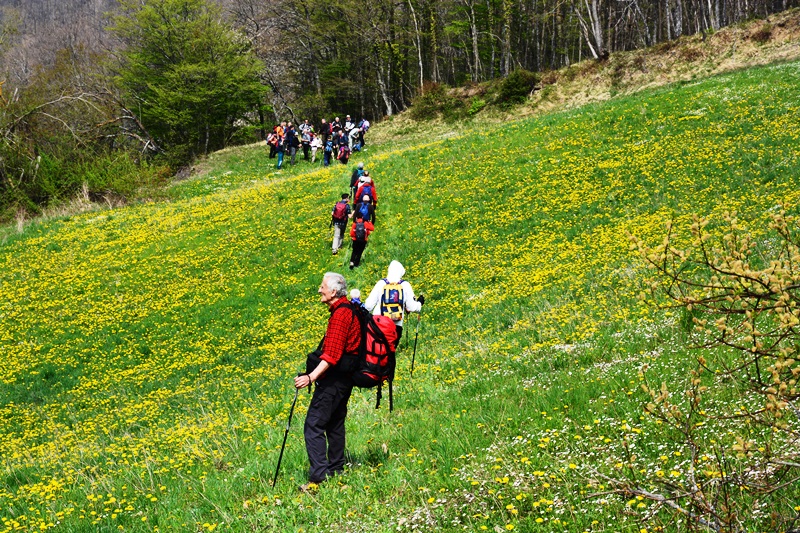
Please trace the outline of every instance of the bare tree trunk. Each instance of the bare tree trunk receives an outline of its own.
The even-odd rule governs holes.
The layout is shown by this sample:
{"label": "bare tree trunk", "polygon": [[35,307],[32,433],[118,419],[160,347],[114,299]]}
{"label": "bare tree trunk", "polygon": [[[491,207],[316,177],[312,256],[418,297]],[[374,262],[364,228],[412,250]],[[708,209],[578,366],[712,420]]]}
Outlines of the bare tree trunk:
{"label": "bare tree trunk", "polygon": [[512,67],[511,40],[511,13],[512,9],[511,0],[503,0],[503,19],[502,42],[502,54],[501,71],[504,77],[511,73]]}
{"label": "bare tree trunk", "polygon": [[414,24],[415,30],[415,38],[418,57],[419,81],[419,86],[421,90],[424,83],[424,72],[421,40],[419,27],[415,11],[413,5],[412,0],[408,0],[408,3]]}
{"label": "bare tree trunk", "polygon": [[431,8],[430,21],[431,43],[431,51],[432,61],[431,76],[433,83],[439,83],[441,79],[439,71],[438,56],[439,51],[438,48],[437,31],[436,33],[437,23],[435,13],[436,6],[435,5]]}
{"label": "bare tree trunk", "polygon": [[468,9],[469,11],[469,22],[472,46],[473,65],[472,76],[472,81],[475,82],[480,81],[481,67],[480,56],[478,42],[478,32],[473,0],[462,0]]}
{"label": "bare tree trunk", "polygon": [[387,89],[387,85],[384,79],[385,71],[384,65],[380,64],[377,70],[377,81],[380,92],[381,97],[385,105],[386,112],[386,116],[392,116],[393,112],[393,108],[390,96]]}
{"label": "bare tree trunk", "polygon": [[609,56],[605,45],[603,32],[601,22],[599,15],[599,6],[600,0],[584,0],[588,18],[588,23],[584,18],[580,11],[576,11],[583,34],[592,55],[596,59],[605,59]]}

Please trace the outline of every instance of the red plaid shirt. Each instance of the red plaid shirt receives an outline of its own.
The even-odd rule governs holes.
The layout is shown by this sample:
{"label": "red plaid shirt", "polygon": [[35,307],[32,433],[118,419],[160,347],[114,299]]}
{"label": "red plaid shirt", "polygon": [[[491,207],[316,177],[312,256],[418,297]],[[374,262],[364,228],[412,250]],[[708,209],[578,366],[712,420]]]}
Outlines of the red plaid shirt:
{"label": "red plaid shirt", "polygon": [[335,366],[344,353],[357,354],[360,341],[361,333],[359,321],[348,307],[338,310],[342,305],[347,302],[347,298],[343,296],[333,304],[323,345],[323,352],[320,358]]}

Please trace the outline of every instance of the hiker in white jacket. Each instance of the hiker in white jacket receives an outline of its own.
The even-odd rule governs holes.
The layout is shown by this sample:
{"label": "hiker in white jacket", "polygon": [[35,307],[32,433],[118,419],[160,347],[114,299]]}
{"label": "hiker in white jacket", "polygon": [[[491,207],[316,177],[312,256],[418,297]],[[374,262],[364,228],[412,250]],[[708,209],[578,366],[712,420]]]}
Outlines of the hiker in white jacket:
{"label": "hiker in white jacket", "polygon": [[389,265],[386,278],[379,280],[371,291],[364,305],[369,310],[375,315],[382,315],[389,316],[394,322],[400,339],[402,335],[404,316],[406,312],[420,312],[424,301],[424,294],[415,299],[413,288],[410,283],[402,279],[405,269],[400,262],[393,260]]}

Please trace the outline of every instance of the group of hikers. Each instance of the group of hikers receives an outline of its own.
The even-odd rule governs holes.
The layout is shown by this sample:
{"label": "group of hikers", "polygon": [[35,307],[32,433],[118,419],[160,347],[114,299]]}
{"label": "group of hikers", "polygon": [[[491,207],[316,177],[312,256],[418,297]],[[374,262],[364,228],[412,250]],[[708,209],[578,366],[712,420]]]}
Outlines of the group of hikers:
{"label": "group of hikers", "polygon": [[[304,424],[304,437],[310,466],[308,482],[300,487],[302,491],[314,490],[318,484],[343,472],[345,463],[345,424],[348,402],[354,387],[378,387],[376,408],[380,405],[382,384],[389,382],[390,411],[392,407],[392,382],[395,366],[395,352],[402,336],[405,313],[420,313],[425,300],[424,294],[416,297],[410,283],[403,279],[406,270],[398,260],[390,263],[385,278],[378,280],[363,303],[359,289],[353,289],[347,298],[347,283],[343,275],[335,272],[326,272],[318,289],[321,303],[325,304],[330,312],[325,333],[317,348],[307,356],[305,372],[294,378],[295,391],[315,386]],[[350,177],[350,188],[333,207],[330,224],[334,229],[331,254],[336,255],[342,247],[349,223],[352,246],[349,269],[359,266],[369,235],[375,230],[375,215],[378,199],[375,183],[362,162],[357,165]],[[294,164],[297,146],[302,145],[307,160],[311,149],[311,162],[316,161],[316,150],[322,145],[338,146],[339,160],[346,164],[350,151],[363,149],[365,134],[370,125],[366,120],[355,126],[347,115],[345,125],[340,124],[338,117],[329,125],[325,120],[317,131],[305,121],[300,127],[300,143],[291,123],[279,125],[266,141],[278,159],[278,168],[282,166],[284,152],[288,149]],[[325,148],[324,164],[328,165],[336,150]],[[284,438],[285,446],[294,407],[293,402]],[[276,481],[283,452],[282,447],[273,485]],[[416,356],[416,337],[413,350]]]}
{"label": "group of hikers", "polygon": [[290,122],[285,121],[273,127],[272,131],[267,134],[265,141],[270,150],[270,158],[277,158],[276,169],[281,169],[285,154],[288,152],[292,166],[296,163],[297,150],[302,147],[305,161],[316,162],[318,150],[322,149],[323,153],[322,162],[324,166],[329,166],[334,158],[342,164],[347,164],[352,153],[360,151],[365,149],[365,135],[370,127],[369,121],[363,117],[357,124],[348,114],[343,124],[338,116],[329,123],[326,119],[322,119],[320,125],[316,128],[306,119],[296,127]]}
{"label": "group of hikers", "polygon": [[[342,193],[341,198],[333,207],[330,226],[334,229],[332,245],[332,254],[336,255],[342,246],[348,223],[352,220],[350,231],[350,236],[352,243],[349,267],[352,269],[359,266],[370,235],[375,229],[376,210],[378,201],[376,186],[368,171],[364,170],[364,163],[360,162],[351,174],[349,193]],[[355,203],[351,208],[350,197],[354,198]]]}

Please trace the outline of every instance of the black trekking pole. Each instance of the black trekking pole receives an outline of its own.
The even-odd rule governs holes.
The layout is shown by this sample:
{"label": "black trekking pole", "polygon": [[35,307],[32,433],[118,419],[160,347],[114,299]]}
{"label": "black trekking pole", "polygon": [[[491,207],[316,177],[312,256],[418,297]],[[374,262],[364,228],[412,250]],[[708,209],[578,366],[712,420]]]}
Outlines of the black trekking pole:
{"label": "black trekking pole", "polygon": [[418,319],[416,327],[415,340],[412,358],[412,363],[411,368],[410,377],[413,378],[413,374],[415,358],[419,329],[420,322],[421,318],[422,311],[421,308],[418,314]]}
{"label": "black trekking pole", "polygon": [[273,489],[276,483],[282,458],[287,440],[293,414],[298,397],[299,389],[295,388],[295,394],[294,399],[291,406],[286,428],[281,449],[272,485]]}

